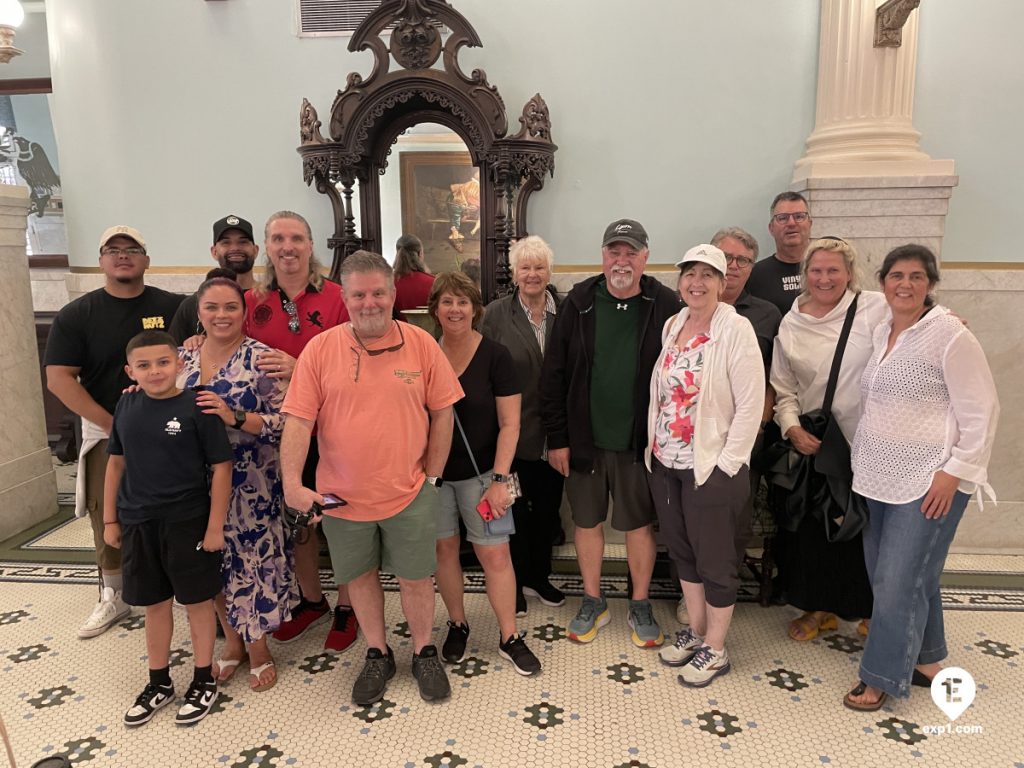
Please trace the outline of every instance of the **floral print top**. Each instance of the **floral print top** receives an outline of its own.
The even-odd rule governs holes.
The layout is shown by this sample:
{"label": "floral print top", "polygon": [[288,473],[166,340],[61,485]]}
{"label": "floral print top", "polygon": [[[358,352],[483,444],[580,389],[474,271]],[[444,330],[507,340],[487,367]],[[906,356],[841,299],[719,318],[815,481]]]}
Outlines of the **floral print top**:
{"label": "floral print top", "polygon": [[653,438],[653,454],[664,466],[675,469],[693,469],[693,441],[697,402],[699,398],[706,345],[710,340],[710,335],[698,334],[689,340],[681,349],[675,345],[669,346],[664,350],[658,369],[658,411]]}

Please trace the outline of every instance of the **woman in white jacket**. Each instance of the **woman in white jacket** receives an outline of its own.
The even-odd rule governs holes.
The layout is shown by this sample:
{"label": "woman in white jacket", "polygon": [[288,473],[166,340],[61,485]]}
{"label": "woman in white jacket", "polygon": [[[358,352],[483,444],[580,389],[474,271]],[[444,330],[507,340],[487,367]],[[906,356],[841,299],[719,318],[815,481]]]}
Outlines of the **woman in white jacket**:
{"label": "woman in white jacket", "polygon": [[680,262],[679,292],[687,307],[667,322],[663,331],[663,352],[652,374],[648,430],[651,442],[646,451],[652,494],[663,538],[679,575],[691,624],[677,633],[675,644],[660,649],[659,656],[666,665],[681,667],[680,683],[700,688],[731,669],[725,643],[735,603],[741,554],[736,535],[746,529],[750,454],[760,425],[765,387],[763,364],[752,325],[721,300],[727,267],[724,253],[712,245],[699,245],[689,250]]}

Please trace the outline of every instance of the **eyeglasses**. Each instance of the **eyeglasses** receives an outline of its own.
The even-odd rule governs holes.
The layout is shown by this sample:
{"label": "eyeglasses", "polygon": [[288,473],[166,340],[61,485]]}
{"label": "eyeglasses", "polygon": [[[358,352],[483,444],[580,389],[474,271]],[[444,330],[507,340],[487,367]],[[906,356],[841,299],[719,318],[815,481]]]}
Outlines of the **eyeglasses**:
{"label": "eyeglasses", "polygon": [[140,247],[130,247],[126,248],[114,247],[104,247],[101,251],[101,255],[107,256],[118,257],[122,255],[125,255],[133,257],[145,255],[146,251]]}
{"label": "eyeglasses", "polygon": [[353,381],[358,383],[360,368],[360,351],[364,352],[370,357],[375,357],[386,353],[395,352],[401,349],[404,345],[404,335],[402,331],[400,322],[394,322],[400,337],[400,343],[391,346],[378,349],[369,349],[363,344],[356,331],[354,326],[351,326],[352,333],[360,347],[349,347],[354,355]]}
{"label": "eyeglasses", "polygon": [[803,223],[809,219],[809,213],[805,212],[797,212],[793,213],[778,213],[773,215],[772,218],[777,224],[784,224],[791,219],[796,223]]}
{"label": "eyeglasses", "polygon": [[750,268],[754,263],[754,259],[747,257],[729,254],[725,254],[726,263],[730,265],[733,264],[742,269]]}
{"label": "eyeglasses", "polygon": [[297,307],[294,301],[290,300],[285,300],[282,293],[282,307],[289,316],[288,327],[289,331],[294,334],[301,334],[301,327]]}

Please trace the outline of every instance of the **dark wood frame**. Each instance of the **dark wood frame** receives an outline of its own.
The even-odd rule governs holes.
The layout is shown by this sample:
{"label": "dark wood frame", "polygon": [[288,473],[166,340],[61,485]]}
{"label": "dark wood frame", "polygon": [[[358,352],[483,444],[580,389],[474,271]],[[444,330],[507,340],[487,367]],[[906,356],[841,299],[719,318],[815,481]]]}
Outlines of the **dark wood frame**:
{"label": "dark wood frame", "polygon": [[[554,145],[547,105],[538,93],[527,102],[519,119],[522,128],[512,136],[507,136],[508,124],[503,100],[481,68],[466,76],[458,64],[459,49],[483,45],[469,22],[444,0],[386,0],[355,30],[348,47],[351,52],[370,50],[374,56],[373,70],[365,78],[357,72],[349,73],[345,89],[338,92],[331,109],[328,139],[321,134],[321,122],[313,105],[305,98],[300,109],[300,143],[304,180],[331,199],[336,230],[326,245],[334,251],[331,274],[336,280],[343,259],[359,248],[382,253],[380,180],[397,137],[412,125],[429,122],[445,125],[461,137],[480,172],[482,292],[487,299],[506,293],[511,286],[507,252],[512,241],[527,235],[527,204],[532,193],[542,188],[546,176],[554,172]],[[357,230],[351,199],[358,183],[361,219]],[[442,42],[441,26],[451,31]],[[442,57],[442,68],[431,68]],[[389,72],[394,61],[400,68]]]}

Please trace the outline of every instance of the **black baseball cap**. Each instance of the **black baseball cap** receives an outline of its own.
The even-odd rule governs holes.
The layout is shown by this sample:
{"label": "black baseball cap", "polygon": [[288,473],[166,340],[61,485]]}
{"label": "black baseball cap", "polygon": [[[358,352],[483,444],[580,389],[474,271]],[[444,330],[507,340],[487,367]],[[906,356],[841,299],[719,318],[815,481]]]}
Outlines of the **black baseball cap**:
{"label": "black baseball cap", "polygon": [[216,244],[224,233],[230,229],[237,229],[246,235],[250,240],[254,241],[253,229],[251,224],[246,220],[237,216],[232,214],[225,217],[217,221],[213,225],[213,243]]}
{"label": "black baseball cap", "polygon": [[642,250],[648,247],[648,236],[644,228],[639,222],[629,219],[620,219],[609,224],[605,231],[602,243],[603,248],[615,242],[625,242],[637,250]]}

